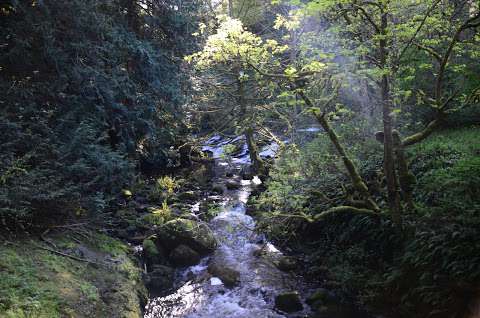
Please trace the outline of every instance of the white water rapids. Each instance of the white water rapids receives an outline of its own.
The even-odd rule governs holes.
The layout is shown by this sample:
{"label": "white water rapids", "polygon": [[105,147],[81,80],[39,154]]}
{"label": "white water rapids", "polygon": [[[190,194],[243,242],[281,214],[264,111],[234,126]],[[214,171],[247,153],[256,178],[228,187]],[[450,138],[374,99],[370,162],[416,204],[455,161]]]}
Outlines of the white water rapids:
{"label": "white water rapids", "polygon": [[[222,211],[209,223],[219,243],[217,250],[210,256],[202,260],[200,264],[179,271],[176,284],[177,288],[175,292],[167,296],[151,299],[146,308],[145,318],[173,318],[177,317],[198,318],[252,318],[305,317],[306,311],[288,315],[274,309],[274,297],[282,292],[295,290],[302,291],[301,279],[293,274],[280,271],[273,265],[273,260],[282,254],[271,244],[265,241],[264,237],[254,231],[255,223],[253,219],[245,213],[247,200],[258,179],[254,177],[253,181],[241,180],[238,176],[234,176],[242,185],[239,189],[226,191],[223,195]],[[248,153],[243,151],[231,162],[226,162],[222,155],[222,146],[226,144],[219,138],[209,141],[215,145],[208,145],[204,149],[212,152],[216,161],[215,166],[216,178],[218,182],[224,182],[228,180],[225,176],[225,169],[233,169],[238,172],[243,165],[248,164]],[[238,285],[230,289],[224,286],[219,278],[211,276],[207,271],[207,267],[210,262],[236,270],[240,273],[240,281]]]}

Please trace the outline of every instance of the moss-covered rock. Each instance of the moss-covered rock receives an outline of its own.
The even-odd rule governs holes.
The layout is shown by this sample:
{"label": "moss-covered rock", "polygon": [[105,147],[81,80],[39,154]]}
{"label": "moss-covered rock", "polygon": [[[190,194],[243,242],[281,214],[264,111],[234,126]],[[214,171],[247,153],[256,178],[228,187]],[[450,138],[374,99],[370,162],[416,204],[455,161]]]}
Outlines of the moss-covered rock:
{"label": "moss-covered rock", "polygon": [[180,266],[181,267],[186,266],[190,266],[195,265],[199,263],[201,258],[199,254],[188,246],[182,244],[182,245],[177,246],[170,254],[169,258],[170,262],[176,266]]}
{"label": "moss-covered rock", "polygon": [[235,190],[240,188],[241,187],[241,183],[239,181],[233,180],[228,180],[225,184],[226,188],[229,190]]}
{"label": "moss-covered rock", "polygon": [[326,308],[327,307],[335,306],[339,304],[339,300],[329,291],[328,290],[323,288],[319,288],[311,295],[306,299],[306,303],[315,310],[322,310]]}
{"label": "moss-covered rock", "polygon": [[122,189],[121,191],[122,195],[125,199],[130,199],[133,195],[133,194],[130,190],[126,189]]}
{"label": "moss-covered rock", "polygon": [[154,296],[164,295],[173,288],[174,278],[174,269],[170,267],[163,265],[155,265],[151,271],[145,275],[145,283],[148,288],[150,293]]}
{"label": "moss-covered rock", "polygon": [[280,258],[276,264],[277,268],[283,271],[291,271],[296,269],[298,265],[297,261],[295,258],[287,256],[284,256]]}
{"label": "moss-covered rock", "polygon": [[194,220],[179,218],[166,223],[157,231],[159,243],[172,250],[179,245],[183,244],[189,247],[201,255],[204,255],[212,252],[216,248],[217,243],[212,231],[206,224]]}
{"label": "moss-covered rock", "polygon": [[212,276],[217,277],[222,281],[225,286],[231,288],[235,286],[239,283],[240,279],[240,273],[232,268],[228,267],[223,264],[222,265],[215,263],[211,263],[208,267],[208,271]]}
{"label": "moss-covered rock", "polygon": [[224,193],[224,189],[222,185],[223,184],[217,183],[216,183],[212,185],[212,192],[219,194],[223,194]]}
{"label": "moss-covered rock", "polygon": [[183,191],[185,192],[180,192],[177,196],[178,200],[182,202],[193,202],[198,200],[199,198],[199,193],[198,193],[194,191]]}
{"label": "moss-covered rock", "polygon": [[163,262],[164,258],[164,253],[162,249],[156,246],[155,241],[154,243],[154,238],[149,238],[144,240],[142,244],[143,250],[143,255],[145,262],[149,267],[154,265],[156,264],[160,264]]}

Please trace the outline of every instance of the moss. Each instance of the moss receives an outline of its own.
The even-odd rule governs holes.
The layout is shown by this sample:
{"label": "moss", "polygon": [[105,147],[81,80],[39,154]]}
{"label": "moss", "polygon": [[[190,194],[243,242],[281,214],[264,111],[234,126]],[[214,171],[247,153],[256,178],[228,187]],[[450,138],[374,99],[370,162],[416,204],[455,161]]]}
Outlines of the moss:
{"label": "moss", "polygon": [[97,247],[100,251],[111,254],[115,256],[122,255],[120,254],[125,254],[129,249],[129,247],[124,243],[118,240],[106,235],[97,233],[94,237],[93,242],[94,242],[94,246]]}
{"label": "moss", "polygon": [[155,208],[151,207],[148,209],[149,213],[145,215],[141,218],[141,222],[145,225],[161,225],[168,221],[172,219],[171,210],[166,201],[163,201],[163,202],[161,207],[157,207]]}
{"label": "moss", "polygon": [[[16,246],[1,246],[0,251],[0,316],[5,317],[60,317],[60,298],[56,291],[56,286],[49,279],[48,275],[42,271],[42,267],[36,265],[43,263],[46,255],[43,253],[33,254],[25,253],[25,249],[18,249]],[[61,268],[61,264],[57,264],[57,268]]]}
{"label": "moss", "polygon": [[89,258],[101,265],[94,266],[52,253],[39,248],[44,243],[27,240],[0,246],[0,317],[12,318],[23,317],[112,317],[141,317],[139,294],[146,294],[140,279],[140,270],[128,256],[128,247],[119,241],[102,234],[88,233],[92,239],[87,242],[74,241],[65,236],[49,238],[55,245],[58,250],[75,256],[75,251],[84,251],[82,258]]}
{"label": "moss", "polygon": [[152,239],[145,239],[143,242],[143,248],[144,252],[150,255],[159,255],[158,249]]}

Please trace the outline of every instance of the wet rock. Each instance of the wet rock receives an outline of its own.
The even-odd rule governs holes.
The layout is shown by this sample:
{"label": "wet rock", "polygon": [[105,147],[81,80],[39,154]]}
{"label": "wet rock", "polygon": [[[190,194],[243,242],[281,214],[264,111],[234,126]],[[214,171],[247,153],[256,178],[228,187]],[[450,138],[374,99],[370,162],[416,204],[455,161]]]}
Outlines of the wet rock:
{"label": "wet rock", "polygon": [[277,268],[283,271],[291,271],[296,269],[298,265],[296,259],[292,257],[284,256],[282,256],[276,265],[277,265]]}
{"label": "wet rock", "polygon": [[195,265],[199,263],[201,258],[199,254],[188,246],[182,244],[182,245],[177,246],[170,254],[170,260],[174,265],[183,267],[186,266],[190,266]]}
{"label": "wet rock", "polygon": [[162,265],[155,265],[152,271],[146,274],[145,278],[144,278],[146,286],[148,287],[151,294],[156,296],[161,295],[165,293],[169,290],[173,288],[174,278],[174,269],[170,267]]}
{"label": "wet rock", "polygon": [[252,251],[252,256],[257,257],[257,258],[262,256],[264,253],[264,249],[262,245],[262,247],[260,246],[255,246],[253,252]]}
{"label": "wet rock", "polygon": [[226,287],[232,288],[238,284],[240,279],[240,273],[237,271],[224,265],[217,264],[215,263],[211,263],[208,267],[208,271],[212,276],[220,278],[220,279]]}
{"label": "wet rock", "polygon": [[303,308],[298,292],[294,291],[292,292],[288,292],[280,294],[275,297],[275,308],[285,312],[290,313],[298,311],[301,311]]}
{"label": "wet rock", "polygon": [[122,196],[126,199],[130,199],[133,195],[131,191],[127,189],[123,189],[121,190]]}
{"label": "wet rock", "polygon": [[166,246],[172,249],[182,244],[187,246],[199,253],[201,255],[207,254],[215,250],[217,243],[212,231],[206,224],[190,219],[179,218],[168,222],[158,229],[158,239]]}
{"label": "wet rock", "polygon": [[224,190],[223,186],[221,184],[217,183],[212,185],[212,192],[220,194],[223,194]]}
{"label": "wet rock", "polygon": [[230,178],[234,176],[234,172],[230,170],[226,172],[225,175],[226,177]]}
{"label": "wet rock", "polygon": [[253,170],[252,170],[251,166],[247,166],[249,165],[245,166],[241,169],[240,174],[243,180],[252,180],[254,176]]}
{"label": "wet rock", "polygon": [[228,180],[225,185],[228,190],[235,190],[240,188],[241,187],[241,183],[237,181],[233,180]]}

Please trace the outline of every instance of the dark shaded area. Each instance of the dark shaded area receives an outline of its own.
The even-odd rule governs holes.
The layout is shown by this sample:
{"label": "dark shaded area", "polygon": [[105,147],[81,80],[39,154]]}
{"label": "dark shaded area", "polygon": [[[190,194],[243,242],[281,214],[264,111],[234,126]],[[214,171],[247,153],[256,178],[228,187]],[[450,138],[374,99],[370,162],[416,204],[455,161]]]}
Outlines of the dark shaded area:
{"label": "dark shaded area", "polygon": [[3,1],[0,10],[0,27],[2,31],[0,46],[0,131],[0,220],[9,227],[42,226],[42,223],[61,223],[66,216],[101,215],[124,187],[132,183],[134,174],[141,169],[150,172],[172,169],[180,164],[175,149],[185,132],[181,107],[188,82],[182,69],[182,56],[196,47],[190,32],[196,25],[194,14],[198,8],[197,1],[152,1],[142,6],[140,2],[123,0],[95,1]]}

